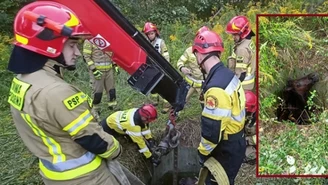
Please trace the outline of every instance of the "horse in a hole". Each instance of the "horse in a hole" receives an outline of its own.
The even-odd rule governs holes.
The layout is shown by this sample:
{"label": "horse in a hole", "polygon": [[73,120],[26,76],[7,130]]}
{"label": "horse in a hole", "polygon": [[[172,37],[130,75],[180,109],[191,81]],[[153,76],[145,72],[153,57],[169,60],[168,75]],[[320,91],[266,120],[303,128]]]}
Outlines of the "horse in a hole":
{"label": "horse in a hole", "polygon": [[286,86],[283,90],[282,94],[282,98],[283,102],[278,106],[276,114],[279,121],[285,120],[289,120],[294,122],[298,124],[310,124],[310,111],[311,111],[307,105],[307,102],[310,95],[310,91],[314,84],[319,81],[319,75],[316,73],[311,73],[303,77],[292,80],[288,80]]}

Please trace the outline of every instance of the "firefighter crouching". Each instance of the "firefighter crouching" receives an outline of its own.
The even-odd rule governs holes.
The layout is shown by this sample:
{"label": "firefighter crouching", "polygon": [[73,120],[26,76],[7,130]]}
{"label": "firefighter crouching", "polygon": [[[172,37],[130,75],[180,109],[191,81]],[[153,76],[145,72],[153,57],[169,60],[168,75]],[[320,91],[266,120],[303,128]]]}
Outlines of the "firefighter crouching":
{"label": "firefighter crouching", "polygon": [[256,128],[257,100],[257,96],[251,91],[246,90],[245,92],[246,102],[246,117],[245,130],[247,145],[246,151],[245,155],[246,155],[244,162],[254,165],[256,161]]}
{"label": "firefighter crouching", "polygon": [[[15,45],[10,58],[8,69],[18,75],[12,81],[8,102],[11,106],[11,112],[15,126],[23,142],[32,153],[39,158],[40,173],[46,185],[58,185],[71,184],[88,185],[92,184],[103,185],[119,185],[116,179],[106,166],[106,160],[113,160],[121,154],[121,146],[115,138],[107,133],[103,129],[95,120],[90,111],[92,103],[91,99],[77,88],[63,80],[61,70],[64,68],[68,70],[74,70],[77,59],[81,54],[77,46],[78,40],[84,35],[88,33],[74,13],[68,8],[58,3],[47,1],[38,1],[27,5],[18,12],[14,21]],[[48,20],[56,21],[57,25],[50,25],[56,27],[66,25],[61,31],[43,27],[43,22]],[[38,15],[38,19],[33,19],[33,14]]]}
{"label": "firefighter crouching", "polygon": [[[143,33],[147,36],[147,38],[156,50],[169,62],[170,62],[170,58],[168,50],[164,40],[161,37],[160,39],[160,34],[158,29],[156,25],[150,22],[146,22],[143,29]],[[160,103],[160,96],[157,94],[151,94],[152,104],[156,106]],[[161,112],[163,113],[167,113],[169,110],[171,106],[170,106],[169,102],[164,99],[162,99],[163,101],[163,108]]]}
{"label": "firefighter crouching", "polygon": [[[179,59],[177,63],[177,68],[184,74],[186,82],[190,85],[190,88],[187,94],[186,98],[186,102],[188,102],[191,96],[195,91],[200,95],[202,83],[203,83],[203,75],[198,66],[195,56],[192,51],[192,45],[185,50],[183,54]],[[197,31],[196,35],[204,31],[209,31],[208,27],[204,26]],[[203,102],[200,103],[203,104]]]}
{"label": "firefighter crouching", "polygon": [[111,111],[116,107],[117,103],[116,98],[115,82],[114,75],[114,69],[118,72],[118,67],[112,62],[112,58],[113,52],[104,52],[96,46],[92,44],[89,40],[85,40],[83,46],[83,55],[84,59],[87,63],[90,75],[90,79],[92,84],[93,94],[93,112],[96,118],[100,121],[99,119],[100,109],[99,105],[101,101],[104,89],[105,89],[107,95],[108,101],[108,107]]}
{"label": "firefighter crouching", "polygon": [[155,145],[150,129],[149,124],[157,119],[157,111],[155,107],[151,104],[146,104],[138,108],[133,108],[128,110],[122,111],[118,111],[112,114],[102,121],[101,124],[106,132],[113,135],[117,134],[128,135],[133,142],[137,144],[139,148],[139,152],[143,154],[146,159],[149,159],[156,167],[160,162],[160,160],[153,156],[151,150]]}
{"label": "firefighter crouching", "polygon": [[245,16],[236,16],[230,20],[226,27],[226,33],[232,34],[235,44],[233,49],[232,54],[228,59],[228,68],[235,72],[235,73],[242,83],[244,90],[254,90],[255,78],[256,70],[256,66],[255,49],[254,44],[251,39],[255,35],[251,28],[250,22],[248,20]]}
{"label": "firefighter crouching", "polygon": [[[192,48],[193,53],[194,53],[202,72],[208,74],[202,87],[204,95],[204,107],[201,118],[201,141],[199,145],[198,150],[201,166],[210,157],[214,157],[223,167],[229,179],[230,184],[234,185],[234,180],[240,168],[245,156],[246,144],[244,133],[245,113],[245,96],[244,91],[238,78],[233,72],[224,66],[220,59],[220,54],[224,51],[223,42],[219,35],[211,31],[205,31],[196,36]],[[206,185],[213,185],[218,184],[214,179],[212,174],[209,173],[206,180]]]}

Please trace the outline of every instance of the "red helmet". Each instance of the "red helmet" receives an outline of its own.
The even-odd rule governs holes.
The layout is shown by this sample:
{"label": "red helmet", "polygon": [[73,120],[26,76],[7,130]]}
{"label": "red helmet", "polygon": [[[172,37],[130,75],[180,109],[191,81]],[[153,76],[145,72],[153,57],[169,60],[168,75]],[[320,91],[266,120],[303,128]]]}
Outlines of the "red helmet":
{"label": "red helmet", "polygon": [[214,51],[223,52],[224,50],[224,45],[222,40],[220,36],[214,32],[212,31],[204,31],[196,35],[192,48],[193,53],[194,52],[196,51],[203,54],[208,53]]}
{"label": "red helmet", "polygon": [[159,32],[156,25],[150,22],[146,22],[143,29],[143,31],[146,35],[148,32],[155,31],[159,36]]}
{"label": "red helmet", "polygon": [[252,91],[246,90],[245,89],[246,105],[246,111],[249,112],[256,112],[257,108],[257,97]]}
{"label": "red helmet", "polygon": [[206,26],[202,26],[201,29],[200,27],[196,33],[196,36],[201,33],[205,31],[210,31],[210,29]]}
{"label": "red helmet", "polygon": [[157,120],[157,111],[155,107],[151,104],[146,104],[144,105],[138,109],[138,114],[139,112],[140,116],[146,118],[148,122],[151,122],[155,120],[156,118]]}
{"label": "red helmet", "polygon": [[[17,14],[14,22],[15,42],[14,44],[18,46],[37,53],[53,58],[59,56],[61,53],[65,42],[69,37],[62,34],[54,29],[55,25],[52,26],[52,30],[49,25],[46,29],[42,23],[42,18],[45,18],[50,21],[57,25],[64,26],[70,31],[72,31],[69,36],[91,35],[83,26],[80,21],[77,17],[75,13],[65,6],[61,4],[55,2],[45,1],[37,1],[29,4],[23,7]],[[36,17],[32,17],[27,15],[38,16]],[[36,22],[41,22],[39,24]]]}
{"label": "red helmet", "polygon": [[251,27],[250,23],[247,18],[248,17],[242,16],[234,16],[229,22],[226,27],[226,33],[231,34],[239,34],[242,40],[243,39],[251,32]]}

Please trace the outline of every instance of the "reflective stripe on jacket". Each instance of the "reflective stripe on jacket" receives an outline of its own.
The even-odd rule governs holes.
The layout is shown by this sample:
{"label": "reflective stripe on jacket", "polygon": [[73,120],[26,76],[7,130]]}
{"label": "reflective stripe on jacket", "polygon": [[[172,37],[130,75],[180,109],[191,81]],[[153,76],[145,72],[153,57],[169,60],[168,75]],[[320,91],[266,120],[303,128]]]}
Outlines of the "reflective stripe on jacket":
{"label": "reflective stripe on jacket", "polygon": [[[8,101],[11,106],[11,111],[15,126],[23,142],[32,153],[39,158],[41,174],[47,179],[56,180],[69,180],[74,179],[82,175],[95,175],[97,169],[101,164],[104,158],[109,160],[117,156],[120,152],[120,147],[118,141],[112,136],[104,132],[103,128],[96,121],[90,111],[92,103],[91,98],[80,90],[64,81],[53,69],[55,61],[48,61],[42,69],[30,74],[18,75],[13,80]],[[105,144],[100,146],[94,146],[100,152],[96,154],[89,151],[75,141],[84,138],[84,141],[89,141],[88,138],[95,135],[99,136],[99,141]],[[92,150],[94,148],[88,147]]]}
{"label": "reflective stripe on jacket", "polygon": [[230,135],[237,134],[243,130],[245,122],[245,94],[240,82],[236,75],[230,70],[224,66],[222,62],[221,62],[212,67],[204,84],[203,88],[204,96],[204,103],[205,105],[202,113],[201,122],[201,141],[198,149],[201,154],[206,156],[210,154],[217,146],[221,139],[228,140]]}
{"label": "reflective stripe on jacket", "polygon": [[104,52],[87,40],[85,40],[83,46],[83,56],[88,65],[89,69],[90,70],[97,69],[101,71],[107,71],[111,69],[112,67],[112,60],[111,58],[113,53],[111,52]]}

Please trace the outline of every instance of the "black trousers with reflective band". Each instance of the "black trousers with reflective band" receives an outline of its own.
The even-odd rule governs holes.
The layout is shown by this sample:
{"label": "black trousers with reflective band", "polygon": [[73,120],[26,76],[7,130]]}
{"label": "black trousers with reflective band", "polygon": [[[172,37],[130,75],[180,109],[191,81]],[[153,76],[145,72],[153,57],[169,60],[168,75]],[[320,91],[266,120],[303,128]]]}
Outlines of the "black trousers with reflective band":
{"label": "black trousers with reflective band", "polygon": [[[234,137],[232,138],[234,139],[226,140],[221,140],[217,147],[212,151],[211,156],[215,158],[222,166],[225,170],[229,179],[230,185],[234,185],[234,181],[236,176],[237,176],[238,172],[245,157],[246,146],[246,142],[244,134],[238,136],[238,138]],[[209,173],[206,180],[206,185],[218,185],[218,183],[214,181],[214,177]]]}

